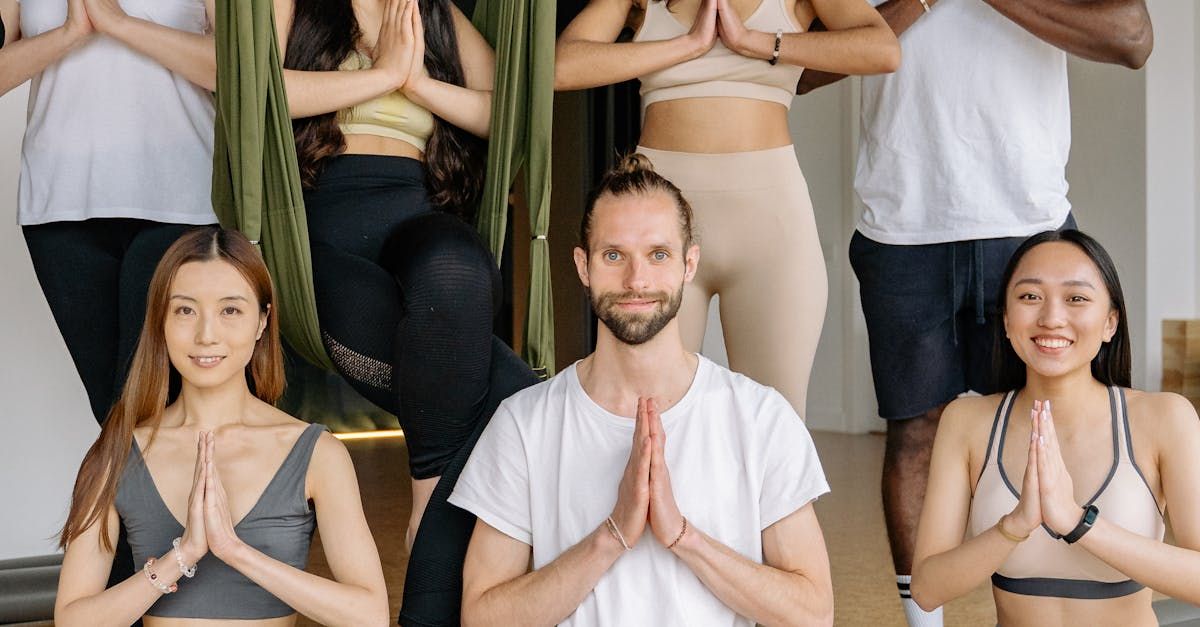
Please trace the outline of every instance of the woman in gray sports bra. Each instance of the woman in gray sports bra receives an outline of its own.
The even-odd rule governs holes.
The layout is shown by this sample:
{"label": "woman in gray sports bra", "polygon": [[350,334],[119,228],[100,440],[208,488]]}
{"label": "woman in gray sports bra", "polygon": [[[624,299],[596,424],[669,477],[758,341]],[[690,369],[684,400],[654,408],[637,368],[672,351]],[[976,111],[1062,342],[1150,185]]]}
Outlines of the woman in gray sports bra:
{"label": "woman in gray sports bra", "polygon": [[[197,622],[259,626],[293,625],[299,612],[325,625],[387,625],[388,601],[379,558],[362,510],[355,473],[345,448],[319,425],[303,423],[272,407],[284,388],[283,365],[269,274],[258,252],[241,234],[212,227],[189,231],[168,249],[151,282],[145,324],[122,396],[81,465],[61,543],[66,549],[55,608],[56,625],[128,625],[144,615],[147,627]],[[140,572],[105,590],[119,521],[123,521]],[[305,573],[312,533],[319,521],[332,580]]]}
{"label": "woman in gray sports bra", "polygon": [[[1151,603],[1153,589],[1191,604],[1200,604],[1200,422],[1195,409],[1180,395],[1131,390],[1131,350],[1124,299],[1113,261],[1094,239],[1073,229],[1034,235],[1014,252],[1003,277],[1000,304],[1005,336],[997,339],[999,388],[1009,393],[956,400],[945,411],[935,442],[927,494],[919,526],[911,592],[918,604],[928,610],[968,593],[990,579],[1000,625],[1158,625]],[[1175,546],[1163,543],[1165,509],[1170,508]]]}

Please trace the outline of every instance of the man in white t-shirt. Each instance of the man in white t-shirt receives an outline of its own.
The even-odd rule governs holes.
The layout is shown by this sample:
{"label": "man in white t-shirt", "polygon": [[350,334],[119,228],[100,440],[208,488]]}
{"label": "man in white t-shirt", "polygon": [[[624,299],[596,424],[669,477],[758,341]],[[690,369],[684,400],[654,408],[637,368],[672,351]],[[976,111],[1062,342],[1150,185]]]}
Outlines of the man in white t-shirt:
{"label": "man in white t-shirt", "polygon": [[[863,78],[861,132],[855,186],[865,207],[850,245],[850,260],[859,279],[880,416],[888,420],[883,479],[883,503],[899,591],[911,627],[941,625],[940,612],[924,614],[908,593],[918,518],[921,510],[933,441],[941,413],[947,403],[966,390],[993,393],[992,350],[998,319],[996,308],[1000,278],[1010,254],[1028,236],[1043,231],[1074,227],[1065,176],[1071,125],[1065,54],[1137,68],[1146,61],[1153,43],[1145,0],[871,0],[900,38],[903,61],[897,73]],[[800,80],[800,94],[840,77],[807,70]]]}
{"label": "man in white t-shirt", "polygon": [[683,349],[676,318],[684,284],[695,276],[700,248],[693,243],[690,208],[674,186],[648,168],[649,161],[635,154],[607,176],[588,204],[574,262],[600,322],[596,351],[553,378],[504,400],[480,438],[448,501],[479,517],[465,558],[463,624],[527,625],[561,623],[575,626],[832,624],[833,604],[828,558],[812,501],[829,490],[812,441],[802,421],[779,393]]}

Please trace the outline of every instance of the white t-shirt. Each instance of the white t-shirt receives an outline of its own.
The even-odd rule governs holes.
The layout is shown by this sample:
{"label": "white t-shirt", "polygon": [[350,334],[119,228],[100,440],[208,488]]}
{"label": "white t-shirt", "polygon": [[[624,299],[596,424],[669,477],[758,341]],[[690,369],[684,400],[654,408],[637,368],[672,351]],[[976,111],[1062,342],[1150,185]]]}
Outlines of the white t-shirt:
{"label": "white t-shirt", "polygon": [[1065,172],[1070,146],[1070,111],[1065,53],[1033,35],[980,0],[941,0],[901,35],[902,62],[896,73],[863,78],[860,140],[855,187],[866,208],[856,228],[865,236],[882,243],[907,245],[987,238],[1024,236],[1060,227],[1070,210]]}
{"label": "white t-shirt", "polygon": [[[534,569],[542,568],[603,524],[616,502],[617,489],[631,450],[634,420],[609,413],[584,393],[574,364],[555,377],[505,399],[480,438],[449,500],[503,533],[532,546]],[[803,423],[780,393],[721,367],[701,356],[693,382],[683,399],[661,415],[666,437],[665,453],[676,501],[689,523],[753,561],[762,562],[761,531],[829,491],[813,442]],[[713,595],[682,561],[659,544],[648,529],[633,549],[621,556],[564,624],[576,626],[648,625],[708,626],[753,625],[751,620],[737,615]]]}
{"label": "white t-shirt", "polygon": [[[31,79],[27,123],[21,154],[21,171],[18,194],[18,223],[24,225],[102,218],[134,218],[179,224],[209,224],[217,221],[211,206],[211,187],[215,112],[211,93],[109,36],[97,34]],[[203,33],[207,20],[203,0],[121,0],[121,7],[132,16],[188,32]],[[66,17],[67,3],[62,0],[21,0],[21,32],[27,39],[62,25]]]}

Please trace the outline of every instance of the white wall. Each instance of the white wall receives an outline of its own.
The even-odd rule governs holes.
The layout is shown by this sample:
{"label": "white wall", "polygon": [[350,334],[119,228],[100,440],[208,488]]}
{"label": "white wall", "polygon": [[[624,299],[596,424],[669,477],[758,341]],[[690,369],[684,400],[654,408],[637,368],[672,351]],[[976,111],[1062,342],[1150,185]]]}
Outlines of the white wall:
{"label": "white wall", "polygon": [[0,554],[0,560],[56,552],[53,536],[62,524],[78,463],[99,432],[83,389],[37,283],[20,230],[16,225],[16,191],[19,173],[19,152],[24,125],[28,89],[24,86],[0,97],[0,268],[0,294],[4,295],[0,332],[0,395],[4,409],[0,447]]}
{"label": "white wall", "polygon": [[1143,386],[1157,388],[1162,384],[1161,320],[1165,318],[1200,318],[1200,260],[1196,245],[1200,229],[1197,202],[1197,125],[1200,121],[1197,111],[1197,3],[1172,0],[1157,0],[1149,3],[1156,36],[1155,50],[1146,68],[1146,159],[1144,165],[1147,180],[1146,231],[1146,292],[1148,317],[1145,321],[1144,338],[1147,346]]}

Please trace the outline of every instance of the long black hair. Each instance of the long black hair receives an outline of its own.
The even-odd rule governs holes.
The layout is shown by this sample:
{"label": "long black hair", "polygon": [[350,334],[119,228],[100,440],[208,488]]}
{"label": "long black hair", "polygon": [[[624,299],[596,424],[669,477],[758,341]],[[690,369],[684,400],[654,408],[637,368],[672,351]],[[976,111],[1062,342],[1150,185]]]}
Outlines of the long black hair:
{"label": "long black hair", "polygon": [[[435,117],[435,127],[425,149],[426,185],[430,192],[430,202],[435,208],[453,213],[471,221],[482,190],[486,164],[486,145],[482,140]],[[284,68],[311,71],[335,71],[355,49],[362,35],[350,0],[295,0],[295,9],[284,60]],[[425,33],[425,64],[431,78],[463,87],[465,82],[449,0],[423,0],[418,4]],[[345,151],[345,141],[336,121],[334,112],[294,120],[293,125],[302,182],[306,188],[313,188],[326,160]]]}
{"label": "long black hair", "polygon": [[[1124,296],[1115,265],[1106,250],[1092,237],[1078,230],[1067,229],[1040,233],[1029,238],[1018,247],[1011,257],[1004,272],[998,299],[1000,318],[1006,314],[1008,288],[1018,265],[1025,254],[1037,246],[1049,242],[1068,242],[1078,247],[1097,267],[1110,297],[1110,306],[1118,314],[1118,326],[1110,341],[1103,343],[1091,363],[1091,371],[1094,378],[1104,384],[1128,387],[1132,385],[1132,369],[1131,344]],[[997,325],[993,350],[998,390],[1010,390],[1022,388],[1026,383],[1026,366],[1015,353],[1002,325]]]}

